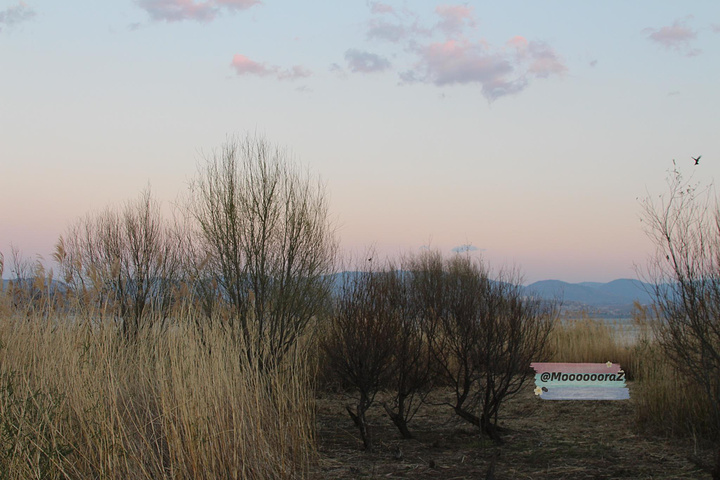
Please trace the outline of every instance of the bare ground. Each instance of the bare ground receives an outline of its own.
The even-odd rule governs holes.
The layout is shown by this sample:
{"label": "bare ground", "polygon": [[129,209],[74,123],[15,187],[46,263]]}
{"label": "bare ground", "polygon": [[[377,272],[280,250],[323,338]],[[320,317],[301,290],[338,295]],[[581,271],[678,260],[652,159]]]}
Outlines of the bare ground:
{"label": "bare ground", "polygon": [[[624,401],[544,401],[533,395],[534,384],[530,381],[522,391],[501,409],[499,424],[510,431],[504,434],[505,445],[498,446],[483,436],[471,425],[457,418],[447,406],[429,405],[422,407],[409,426],[416,438],[405,441],[379,405],[373,406],[368,416],[375,445],[375,453],[365,453],[357,430],[345,410],[345,404],[352,404],[352,400],[339,394],[323,393],[318,400],[318,439],[320,458],[312,474],[317,479],[394,478],[433,479],[485,479],[494,462],[494,479],[693,479],[712,478],[697,466],[698,462],[709,464],[713,461],[713,450],[710,445],[688,439],[669,438],[639,432],[634,418],[633,383],[628,381],[631,399]],[[450,392],[433,392],[432,400],[440,402]]]}

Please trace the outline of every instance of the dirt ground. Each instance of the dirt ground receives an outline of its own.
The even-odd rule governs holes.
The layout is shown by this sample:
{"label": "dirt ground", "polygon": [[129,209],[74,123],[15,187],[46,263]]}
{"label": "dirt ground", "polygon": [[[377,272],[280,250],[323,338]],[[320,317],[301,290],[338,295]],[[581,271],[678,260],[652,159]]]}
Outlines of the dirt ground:
{"label": "dirt ground", "polygon": [[[713,451],[710,445],[695,442],[691,439],[670,439],[639,432],[634,421],[633,382],[628,382],[631,399],[623,401],[544,401],[533,394],[534,384],[530,382],[501,409],[499,424],[510,431],[504,434],[505,445],[498,446],[484,437],[471,425],[455,417],[447,406],[423,406],[409,425],[415,439],[404,440],[379,405],[374,406],[369,413],[375,448],[375,453],[365,453],[357,430],[344,409],[352,400],[339,394],[323,394],[318,401],[318,437],[320,460],[312,475],[317,479],[397,478],[458,480],[494,478],[498,479],[695,479],[710,478],[710,474],[697,467],[698,461],[710,464],[713,459]],[[435,392],[430,398],[436,402],[449,397],[450,392]],[[494,477],[488,477],[488,471],[494,462]]]}

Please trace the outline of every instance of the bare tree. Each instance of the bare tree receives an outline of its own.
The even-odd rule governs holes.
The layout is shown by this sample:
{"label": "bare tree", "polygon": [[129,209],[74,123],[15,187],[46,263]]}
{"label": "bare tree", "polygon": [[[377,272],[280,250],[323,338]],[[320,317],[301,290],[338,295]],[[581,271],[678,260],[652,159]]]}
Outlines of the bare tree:
{"label": "bare tree", "polygon": [[[17,309],[23,309],[29,314],[37,306],[43,294],[44,286],[39,284],[40,280],[35,273],[39,273],[37,266],[43,267],[39,259],[34,266],[32,261],[24,255],[16,245],[11,244],[11,270],[13,277],[9,284],[8,293],[12,301],[13,306]],[[44,267],[42,281],[44,282]]]}
{"label": "bare tree", "polygon": [[[655,324],[656,335],[665,353],[677,370],[699,385],[713,406],[712,429],[715,435],[720,435],[720,205],[712,190],[699,190],[698,185],[686,182],[677,168],[670,173],[668,194],[660,196],[657,201],[647,196],[643,203],[646,232],[657,248],[646,272],[653,287],[660,318]],[[719,450],[712,478],[720,478],[720,448]]]}
{"label": "bare tree", "polygon": [[389,319],[396,323],[393,353],[391,361],[391,375],[387,387],[394,395],[391,404],[383,403],[383,408],[405,439],[414,438],[407,426],[433,387],[434,362],[426,338],[427,330],[424,317],[413,293],[412,277],[407,268],[412,266],[413,258],[409,257],[402,261],[403,269],[397,268],[393,263],[389,263],[384,273],[389,278],[385,298],[393,307],[396,313]]}
{"label": "bare tree", "polygon": [[555,304],[542,302],[524,295],[517,279],[513,275],[491,279],[485,266],[467,256],[457,255],[445,261],[438,252],[429,252],[416,260],[412,270],[413,286],[426,321],[426,337],[438,367],[440,376],[454,389],[455,401],[448,404],[461,418],[477,426],[495,441],[501,442],[497,421],[501,404],[516,394],[527,380],[529,366],[532,361],[542,361],[545,343],[552,328],[556,313]]}
{"label": "bare tree", "polygon": [[223,294],[234,310],[230,326],[245,339],[251,354],[267,361],[279,359],[293,346],[313,317],[319,314],[325,306],[336,246],[333,230],[329,222],[327,199],[324,186],[294,165],[286,152],[261,138],[248,136],[243,139],[232,139],[207,158],[191,186],[192,198],[191,208],[209,253],[208,264]]}
{"label": "bare tree", "polygon": [[347,410],[359,430],[366,450],[372,452],[373,444],[366,416],[366,412],[374,402],[376,394],[387,384],[391,373],[393,355],[396,344],[398,322],[396,317],[399,313],[392,301],[391,291],[394,283],[394,273],[387,271],[364,271],[360,272],[346,272],[329,326],[323,338],[322,346],[330,368],[343,386],[354,393],[356,402],[355,408],[347,406]]}
{"label": "bare tree", "polygon": [[84,301],[93,301],[115,313],[122,322],[124,335],[129,339],[134,338],[146,313],[165,315],[170,307],[173,291],[180,273],[181,260],[173,230],[162,217],[158,203],[153,200],[150,190],[145,190],[136,201],[128,202],[121,211],[109,208],[99,215],[88,215],[69,227],[65,235],[61,236],[57,242],[54,257],[60,266],[66,283],[76,296]]}

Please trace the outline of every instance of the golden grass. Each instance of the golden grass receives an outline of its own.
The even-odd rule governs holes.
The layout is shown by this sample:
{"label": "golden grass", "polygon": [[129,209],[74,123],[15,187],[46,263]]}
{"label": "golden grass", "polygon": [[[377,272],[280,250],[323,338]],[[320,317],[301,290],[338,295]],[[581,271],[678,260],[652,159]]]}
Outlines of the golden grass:
{"label": "golden grass", "polygon": [[580,315],[579,318],[564,318],[557,322],[549,340],[549,347],[552,353],[552,362],[583,363],[604,363],[608,361],[620,364],[629,379],[633,379],[635,367],[635,358],[633,346],[622,338],[629,333],[622,325],[609,323],[605,321],[592,319],[586,315]]}
{"label": "golden grass", "polygon": [[639,425],[644,429],[658,433],[675,436],[688,436],[709,438],[720,433],[712,431],[711,422],[713,405],[701,387],[679,372],[666,356],[653,334],[653,322],[657,321],[647,309],[636,309],[635,322],[642,327],[643,334],[637,341],[634,351],[639,382],[636,387],[636,417]]}
{"label": "golden grass", "polygon": [[298,354],[274,371],[264,371],[256,364],[241,360],[241,350],[220,327],[207,329],[204,346],[189,318],[166,329],[145,329],[134,344],[123,343],[112,323],[74,322],[69,318],[45,320],[24,316],[0,317],[0,478],[16,479],[45,478],[85,478],[132,479],[303,478],[316,458],[314,431],[314,403],[306,359]]}
{"label": "golden grass", "polygon": [[[186,305],[177,309],[177,319],[165,328],[143,329],[134,343],[123,342],[113,321],[100,321],[102,313],[76,298],[73,310],[83,314],[76,317],[55,311],[53,299],[41,299],[41,309],[15,304],[12,287],[0,293],[0,479],[47,478],[165,479],[258,478],[306,478],[317,459],[315,431],[315,402],[312,384],[318,360],[314,347],[289,356],[280,368],[268,371],[244,357],[242,349],[221,326],[208,326],[200,339],[191,308]],[[647,313],[640,308],[636,315],[637,342],[624,342],[621,327],[585,317],[560,321],[548,340],[553,362],[619,362],[634,382],[632,394],[639,426],[658,433],[706,437],[710,408],[700,390],[681,380],[654,340]]]}
{"label": "golden grass", "polygon": [[558,323],[551,336],[550,347],[554,353],[551,362],[602,363],[608,361],[620,364],[626,372],[629,380],[635,380],[632,394],[636,409],[636,419],[640,428],[651,432],[675,436],[709,437],[714,433],[710,431],[711,404],[701,389],[679,373],[666,357],[654,337],[650,315],[646,309],[637,307],[634,314],[635,339],[631,343],[623,340],[628,332],[621,326],[583,316],[576,319],[565,319]]}

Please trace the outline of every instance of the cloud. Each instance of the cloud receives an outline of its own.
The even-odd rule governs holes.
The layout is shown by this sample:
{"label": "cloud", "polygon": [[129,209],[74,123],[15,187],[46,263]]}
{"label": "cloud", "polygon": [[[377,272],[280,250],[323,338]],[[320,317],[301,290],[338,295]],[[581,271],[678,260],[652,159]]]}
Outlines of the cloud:
{"label": "cloud", "polygon": [[237,76],[249,75],[262,76],[272,76],[279,80],[296,80],[302,78],[309,77],[313,73],[304,67],[298,65],[294,66],[289,69],[282,69],[281,67],[257,62],[243,55],[235,54],[230,65],[235,69]]}
{"label": "cloud", "polygon": [[[371,11],[372,17],[367,23],[366,36],[368,40],[378,40],[387,41],[393,43],[398,43],[402,41],[412,41],[413,37],[424,36],[429,36],[432,30],[419,26],[417,15],[405,7],[397,12],[393,7],[377,2],[368,2]],[[388,20],[388,15],[391,15],[392,20]]]}
{"label": "cloud", "polygon": [[523,37],[517,36],[510,39],[504,48],[494,48],[483,41],[472,42],[468,40],[448,40],[415,48],[418,58],[415,68],[399,73],[401,84],[421,82],[443,86],[457,84],[479,84],[482,88],[482,93],[491,102],[503,96],[515,94],[524,90],[533,78],[547,78],[554,75],[562,75],[568,70],[557,53],[545,42],[529,41]]}
{"label": "cloud", "polygon": [[369,73],[380,72],[390,68],[391,65],[389,61],[383,57],[375,54],[355,49],[350,49],[345,52],[345,58],[351,71],[355,73]]}
{"label": "cloud", "polygon": [[648,39],[660,45],[668,50],[672,50],[689,57],[697,55],[702,52],[698,49],[692,48],[691,42],[695,40],[697,36],[697,32],[686,25],[686,21],[692,18],[691,16],[681,20],[677,20],[670,26],[664,26],[659,29],[647,28],[642,31],[648,35]]}
{"label": "cloud", "polygon": [[449,36],[456,36],[462,33],[466,26],[473,28],[476,24],[472,13],[473,7],[454,5],[441,5],[436,7],[435,12],[441,19],[435,26]]}
{"label": "cloud", "polygon": [[241,10],[246,9],[261,3],[259,0],[207,0],[203,2],[195,0],[137,0],[137,4],[148,13],[153,21],[178,22],[176,21],[192,20],[200,22],[208,22],[214,20],[223,9],[229,11]]}
{"label": "cloud", "polygon": [[[533,80],[565,75],[568,69],[558,52],[544,41],[531,41],[521,36],[514,36],[503,45],[493,46],[483,39],[474,39],[469,35],[477,24],[472,7],[464,5],[440,5],[435,8],[436,22],[432,28],[427,28],[420,24],[417,15],[408,9],[393,10],[392,19],[376,8],[374,2],[369,4],[374,15],[367,23],[367,38],[386,41],[402,45],[404,56],[410,55],[409,61],[398,71],[399,85],[423,83],[440,87],[452,85],[479,85],[485,98],[491,102],[504,96],[521,93]],[[345,55],[352,72],[382,71],[391,68],[390,62],[383,57],[356,50],[348,50]]]}
{"label": "cloud", "polygon": [[231,64],[238,75],[247,75],[245,74],[264,76],[269,75],[273,73],[273,69],[267,67],[263,64],[254,61],[243,55],[235,54]]}
{"label": "cloud", "polygon": [[457,83],[465,83],[476,82],[485,83],[493,80],[497,80],[513,72],[513,68],[507,59],[500,55],[486,52],[482,46],[465,42],[459,42],[452,39],[443,43],[435,43],[421,49],[420,55],[429,79],[438,86]]}
{"label": "cloud", "polygon": [[290,80],[290,81],[311,76],[312,72],[308,69],[301,66],[297,65],[290,68],[291,69],[281,70],[277,70],[277,78],[280,80]]}
{"label": "cloud", "polygon": [[667,96],[675,96],[680,95],[680,91],[676,90],[668,92]]}
{"label": "cloud", "polygon": [[546,78],[551,75],[562,75],[567,71],[567,67],[561,61],[555,51],[544,42],[530,41],[520,36],[516,36],[508,41],[507,45],[515,49],[516,58],[519,64],[527,64],[526,71],[538,78]]}
{"label": "cloud", "polygon": [[17,5],[9,7],[4,10],[0,11],[0,31],[2,31],[2,25],[10,27],[31,19],[36,16],[36,12],[32,8],[27,6],[22,0]]}
{"label": "cloud", "polygon": [[249,8],[255,5],[263,3],[259,0],[214,0],[214,3],[219,6],[225,8],[229,10],[244,10]]}
{"label": "cloud", "polygon": [[393,7],[389,5],[379,2],[369,2],[368,4],[370,7],[372,14],[391,14],[396,12]]}
{"label": "cloud", "polygon": [[472,245],[468,244],[464,244],[464,245],[457,246],[451,249],[452,252],[457,253],[462,253],[476,251],[483,251],[486,249],[480,249]]}
{"label": "cloud", "polygon": [[368,39],[376,39],[383,40],[395,43],[399,42],[408,36],[408,30],[405,26],[397,24],[393,24],[380,19],[371,19],[369,23],[366,35]]}

